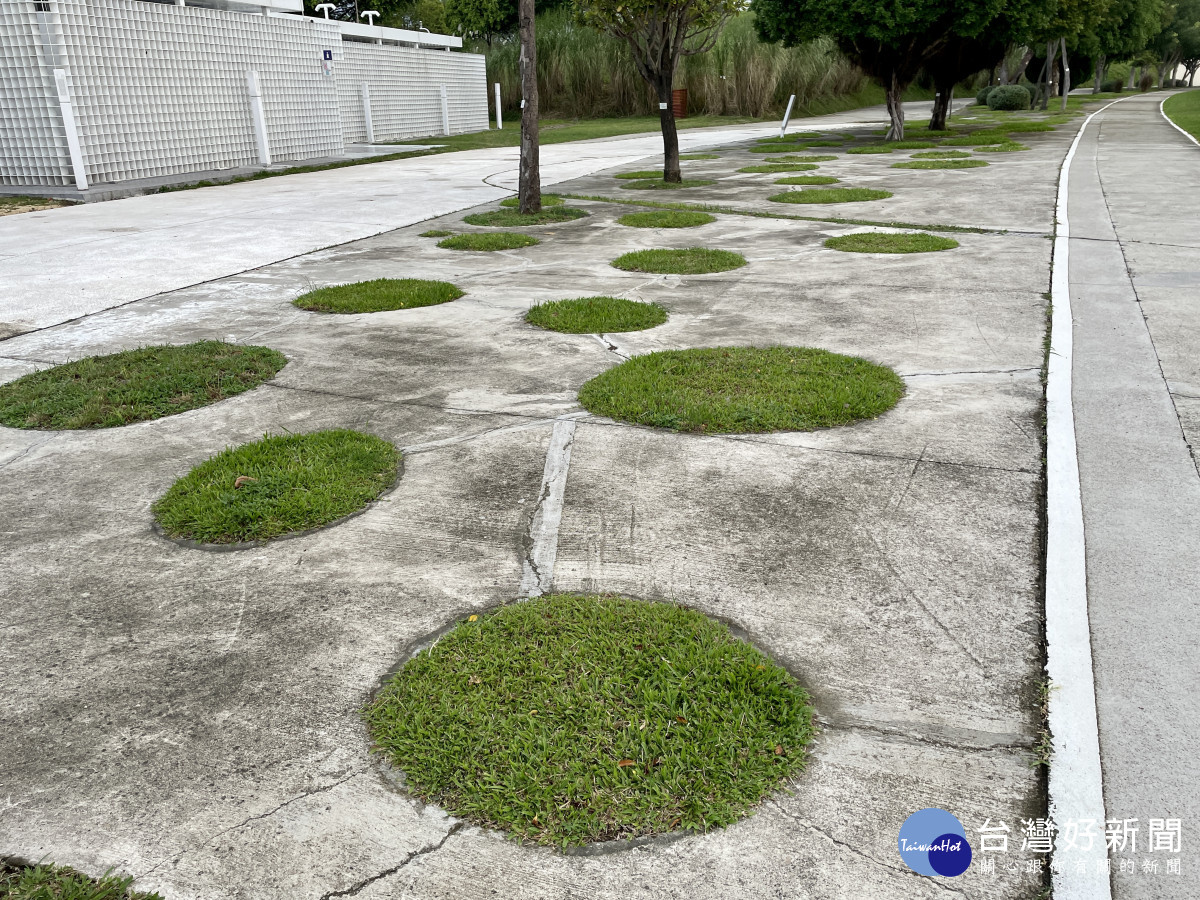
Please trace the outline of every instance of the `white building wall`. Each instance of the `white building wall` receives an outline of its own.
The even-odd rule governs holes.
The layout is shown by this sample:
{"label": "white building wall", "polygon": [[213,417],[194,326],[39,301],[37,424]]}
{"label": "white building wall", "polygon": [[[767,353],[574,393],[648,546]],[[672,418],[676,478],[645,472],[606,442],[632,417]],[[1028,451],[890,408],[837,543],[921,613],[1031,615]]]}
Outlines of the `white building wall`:
{"label": "white building wall", "polygon": [[[131,0],[0,0],[0,185],[65,185],[75,182],[52,72],[66,70],[89,185],[258,164],[246,71],[258,72],[272,163],[341,155],[345,142],[366,140],[360,84],[371,84],[376,142],[443,132],[439,84],[447,84],[452,132],[487,129],[488,117],[483,57],[446,51],[343,41],[336,23],[294,16],[269,16]],[[322,54],[331,49],[333,75],[326,75]]]}

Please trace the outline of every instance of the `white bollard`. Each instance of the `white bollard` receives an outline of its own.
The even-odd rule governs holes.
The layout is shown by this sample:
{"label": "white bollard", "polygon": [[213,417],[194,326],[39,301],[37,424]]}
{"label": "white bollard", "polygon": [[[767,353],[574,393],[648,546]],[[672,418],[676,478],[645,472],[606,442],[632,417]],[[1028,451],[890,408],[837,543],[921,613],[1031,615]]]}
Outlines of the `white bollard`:
{"label": "white bollard", "polygon": [[251,69],[247,71],[247,83],[251,107],[252,119],[260,165],[271,166],[271,160],[264,111],[258,74],[255,70]]}
{"label": "white bollard", "polygon": [[780,130],[780,138],[784,138],[789,121],[795,99],[795,95],[794,94],[790,96]]}
{"label": "white bollard", "polygon": [[367,142],[371,144],[375,143],[375,135],[374,130],[369,87],[368,83],[363,82],[360,86]]}
{"label": "white bollard", "polygon": [[494,86],[495,100],[495,114],[497,130],[502,130],[501,94],[500,83],[496,82]]}
{"label": "white bollard", "polygon": [[80,190],[87,190],[88,186],[76,122],[70,97],[65,69],[54,69],[54,75],[58,98],[76,186]]}

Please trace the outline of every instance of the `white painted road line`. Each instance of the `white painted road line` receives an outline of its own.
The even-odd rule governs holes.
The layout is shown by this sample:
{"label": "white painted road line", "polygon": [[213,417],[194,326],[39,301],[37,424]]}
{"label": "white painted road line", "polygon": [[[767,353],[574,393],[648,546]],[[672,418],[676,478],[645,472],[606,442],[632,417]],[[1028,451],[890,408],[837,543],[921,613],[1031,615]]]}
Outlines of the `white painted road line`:
{"label": "white painted road line", "polygon": [[519,595],[525,599],[540,596],[550,591],[557,551],[558,534],[576,424],[575,418],[584,414],[576,413],[570,418],[560,418],[554,424],[547,453],[539,496],[533,512],[529,530]]}

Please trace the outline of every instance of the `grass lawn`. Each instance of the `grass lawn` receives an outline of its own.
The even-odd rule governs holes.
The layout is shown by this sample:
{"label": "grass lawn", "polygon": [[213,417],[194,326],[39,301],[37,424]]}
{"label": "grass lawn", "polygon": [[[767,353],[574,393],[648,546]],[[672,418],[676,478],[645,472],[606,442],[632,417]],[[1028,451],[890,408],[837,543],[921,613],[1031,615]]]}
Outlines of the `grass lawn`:
{"label": "grass lawn", "polygon": [[680,154],[680,161],[704,160],[717,159],[721,157],[718,153],[694,153],[690,154]]}
{"label": "grass lawn", "polygon": [[537,213],[523,214],[516,209],[509,208],[468,215],[462,220],[468,224],[479,226],[504,227],[518,227],[560,223],[585,217],[589,214],[582,210],[561,205],[546,205]]}
{"label": "grass lawn", "polygon": [[0,386],[0,423],[10,427],[60,430],[114,427],[160,418],[207,405],[251,389],[274,376],[288,362],[282,354],[267,347],[234,345],[216,341],[203,341],[187,345],[148,347],[104,356],[90,357],[30,374]]}
{"label": "grass lawn", "polygon": [[653,211],[627,214],[617,219],[618,224],[631,227],[648,228],[677,228],[696,227],[716,221],[715,217],[709,214],[701,212],[669,210],[657,210]]}
{"label": "grass lawn", "polygon": [[168,535],[214,545],[271,539],[286,534],[322,526],[362,509],[396,481],[401,455],[393,445],[380,438],[347,430],[331,430],[297,435],[267,436],[258,441],[222,451],[196,467],[174,484],[152,507],[155,519]]}
{"label": "grass lawn", "polygon": [[891,168],[910,169],[964,169],[988,166],[988,161],[970,158],[968,159],[922,159],[892,164]]}
{"label": "grass lawn", "polygon": [[920,159],[961,159],[971,157],[969,152],[958,150],[942,151],[938,150],[936,151],[929,151],[912,154],[913,158]]}
{"label": "grass lawn", "polygon": [[817,188],[801,191],[790,191],[768,197],[770,201],[783,203],[804,204],[855,202],[870,201],[889,198],[894,195],[890,191],[864,188]]}
{"label": "grass lawn", "polygon": [[0,196],[0,216],[51,209],[71,205],[64,201],[45,198],[25,196]]}
{"label": "grass lawn", "polygon": [[1187,91],[1170,97],[1165,101],[1163,109],[1166,114],[1174,123],[1194,137],[1200,138],[1200,91],[1194,90]]}
{"label": "grass lawn", "polygon": [[464,292],[449,282],[412,279],[376,279],[368,281],[322,288],[307,293],[295,299],[292,304],[302,309],[318,312],[349,314],[399,310],[434,305],[454,300],[462,296]]}
{"label": "grass lawn", "polygon": [[957,248],[960,244],[955,240],[923,233],[913,233],[901,234],[877,232],[844,235],[829,238],[823,242],[826,248],[850,252],[869,253],[887,253],[891,254],[932,252]]}
{"label": "grass lawn", "polygon": [[617,179],[625,180],[660,179],[662,175],[662,170],[638,170],[638,171],[615,173],[613,177]]}
{"label": "grass lawn", "polygon": [[540,244],[539,240],[527,235],[508,232],[499,232],[495,233],[466,233],[456,235],[440,240],[437,246],[445,249],[490,252],[521,248]]}
{"label": "grass lawn", "polygon": [[792,676],[752,646],[734,637],[724,625],[681,606],[609,596],[550,595],[510,605],[490,614],[472,616],[406,664],[366,707],[364,714],[375,748],[404,775],[408,790],[475,824],[507,830],[521,840],[564,847],[680,830],[702,832],[734,823],[806,764],[806,749],[814,735],[810,699]]}
{"label": "grass lawn", "polygon": [[849,154],[890,154],[893,150],[895,145],[883,144],[877,145],[868,145],[850,148],[845,151]]}
{"label": "grass lawn", "polygon": [[625,183],[620,186],[625,189],[647,190],[660,189],[666,189],[671,190],[706,186],[714,184],[714,180],[694,179],[685,179],[679,182],[668,182],[659,179],[655,180],[638,180]]}
{"label": "grass lawn", "polygon": [[649,329],[667,321],[667,312],[660,305],[619,298],[599,296],[543,302],[534,306],[525,314],[525,322],[547,329],[564,333],[580,334],[617,333]]}
{"label": "grass lawn", "polygon": [[700,248],[683,249],[657,249],[637,251],[624,254],[611,262],[613,267],[627,271],[661,274],[704,274],[732,270],[747,264],[743,255],[729,251]]}
{"label": "grass lawn", "polygon": [[0,900],[163,900],[159,894],[135,891],[132,887],[133,877],[107,874],[99,878],[92,878],[71,868],[42,864],[31,866],[17,866],[0,861]]}
{"label": "grass lawn", "polygon": [[1006,141],[998,144],[992,144],[974,147],[974,152],[984,152],[988,153],[995,152],[1015,152],[1026,151],[1031,148],[1018,142],[1010,141]]}
{"label": "grass lawn", "polygon": [[784,185],[826,185],[840,182],[839,179],[831,176],[815,175],[800,175],[776,179],[774,183]]}
{"label": "grass lawn", "polygon": [[578,400],[590,413],[636,424],[703,433],[756,433],[776,431],[803,431],[842,425],[877,416],[893,407],[904,393],[903,381],[891,370],[861,359],[810,348],[777,346],[768,348],[728,347],[655,352],[634,357],[583,384]]}
{"label": "grass lawn", "polygon": [[736,170],[740,173],[775,173],[793,171],[810,171],[819,168],[815,163],[803,163],[793,162],[791,163],[784,163],[755,165],[743,167]]}
{"label": "grass lawn", "polygon": [[[556,194],[547,194],[545,193],[541,195],[541,204],[543,208],[548,207],[561,206],[564,202],[563,198]],[[501,200],[500,205],[507,208],[519,208],[519,197],[515,196]]]}

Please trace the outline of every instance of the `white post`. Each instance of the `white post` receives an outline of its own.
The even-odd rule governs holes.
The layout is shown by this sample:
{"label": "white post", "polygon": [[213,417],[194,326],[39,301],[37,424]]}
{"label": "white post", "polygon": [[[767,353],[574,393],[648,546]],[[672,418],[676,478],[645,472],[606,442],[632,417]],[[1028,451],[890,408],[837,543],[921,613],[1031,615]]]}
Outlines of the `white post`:
{"label": "white post", "polygon": [[443,133],[448,136],[451,135],[447,89],[445,84],[441,84],[439,87],[442,111],[443,127]]}
{"label": "white post", "polygon": [[780,130],[780,138],[784,137],[790,118],[795,98],[794,94],[790,96]]}
{"label": "white post", "polygon": [[61,69],[54,69],[54,75],[58,98],[76,186],[80,190],[87,190],[88,186],[77,126],[69,93],[66,72]]}
{"label": "white post", "polygon": [[372,144],[375,143],[375,135],[373,125],[369,85],[365,81],[361,85],[361,94],[367,142]]}
{"label": "white post", "polygon": [[496,126],[498,130],[502,130],[501,95],[500,83],[496,82],[494,86],[495,100],[495,108]]}
{"label": "white post", "polygon": [[268,141],[264,110],[258,75],[255,70],[251,69],[247,71],[247,83],[258,155],[260,164],[264,166],[272,165]]}

